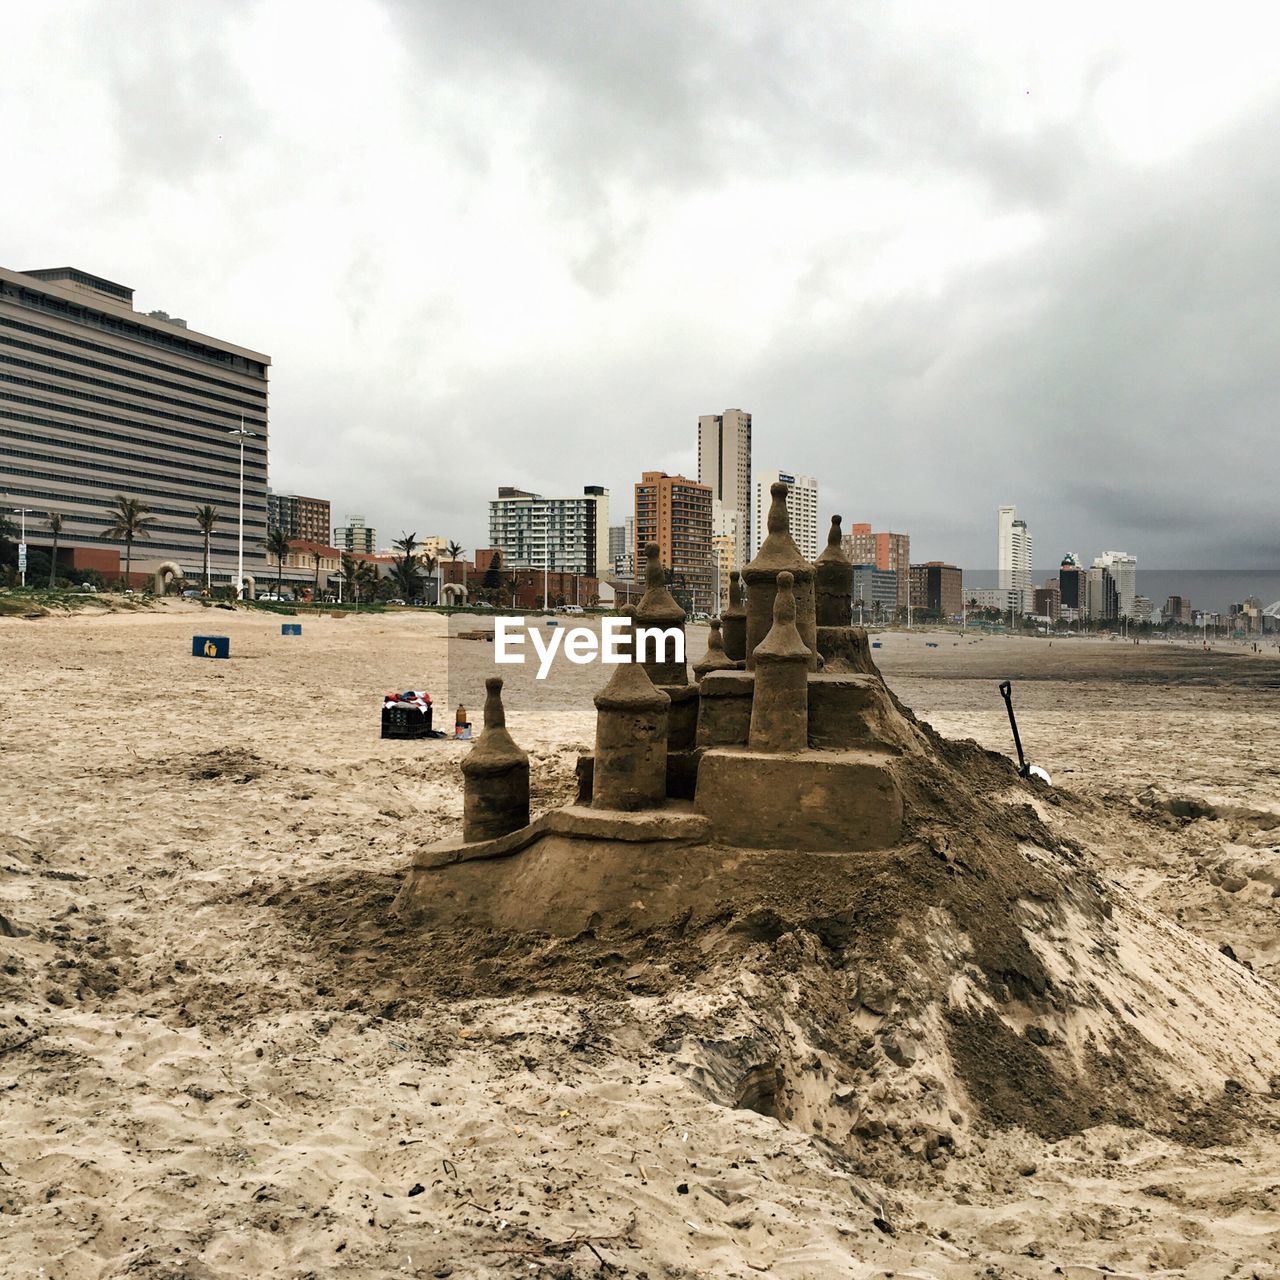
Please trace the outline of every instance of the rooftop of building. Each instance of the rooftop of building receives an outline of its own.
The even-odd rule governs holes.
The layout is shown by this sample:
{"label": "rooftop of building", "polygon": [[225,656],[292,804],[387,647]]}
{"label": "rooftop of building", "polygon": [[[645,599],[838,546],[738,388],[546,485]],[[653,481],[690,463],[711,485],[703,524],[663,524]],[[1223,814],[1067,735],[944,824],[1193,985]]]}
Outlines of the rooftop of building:
{"label": "rooftop of building", "polygon": [[0,267],[0,282],[55,299],[60,311],[71,309],[70,319],[75,320],[74,308],[80,308],[91,315],[96,312],[107,318],[104,327],[118,330],[122,321],[167,336],[162,340],[169,346],[186,341],[195,349],[205,345],[268,366],[272,359],[265,353],[192,329],[183,321],[170,317],[164,312],[145,313],[133,310],[134,289],[75,267],[65,266],[18,271]]}

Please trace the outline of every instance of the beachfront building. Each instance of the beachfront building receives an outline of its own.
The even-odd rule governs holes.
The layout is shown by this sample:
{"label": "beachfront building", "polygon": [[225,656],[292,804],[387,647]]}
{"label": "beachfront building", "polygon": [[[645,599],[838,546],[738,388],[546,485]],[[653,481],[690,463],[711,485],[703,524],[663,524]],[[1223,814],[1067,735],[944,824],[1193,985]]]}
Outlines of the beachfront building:
{"label": "beachfront building", "polygon": [[715,565],[712,546],[713,497],[711,487],[680,475],[673,476],[661,471],[646,471],[635,487],[636,572],[642,580],[645,570],[644,548],[651,543],[657,543],[662,561],[672,573],[671,588],[677,599],[685,596],[695,611],[708,610],[714,605]]}
{"label": "beachfront building", "polygon": [[1134,617],[1134,603],[1136,595],[1136,557],[1124,552],[1106,551],[1094,559],[1094,567],[1106,568],[1114,582],[1117,595],[1117,618]]}
{"label": "beachfront building", "polygon": [[818,552],[818,486],[815,478],[780,470],[757,474],[755,486],[755,505],[750,533],[753,543],[751,554],[753,558],[767,535],[767,517],[771,502],[771,486],[780,481],[788,486],[786,498],[791,534],[803,557],[810,561],[816,559]]}
{"label": "beachfront building", "polygon": [[897,593],[895,608],[906,609],[908,600],[910,556],[910,537],[907,533],[874,532],[869,523],[854,523],[842,539],[842,548],[854,565],[873,565],[880,570],[894,573]]}
{"label": "beachfront building", "polygon": [[996,610],[1002,615],[1018,618],[1035,612],[1034,590],[1030,588],[1007,588],[996,587],[968,589],[964,592],[970,608]]}
{"label": "beachfront building", "polygon": [[897,612],[899,595],[898,576],[893,570],[881,569],[871,562],[853,565],[852,616],[854,620],[892,620]]}
{"label": "beachfront building", "polygon": [[267,569],[261,544],[267,533],[268,355],[196,331],[162,311],[136,312],[132,289],[75,267],[20,272],[0,267],[0,507],[25,508],[28,543],[51,543],[44,524],[50,512],[62,516],[58,561],[62,570],[95,569],[111,579],[120,576],[122,544],[106,536],[107,506],[118,493],[142,501],[155,519],[147,538],[135,541],[132,559],[133,585],[146,584],[157,565],[173,561],[192,582],[203,573],[204,537],[196,522],[196,508],[210,505],[220,513],[209,540],[213,584],[229,585],[236,571],[241,438],[229,434],[242,425],[253,435],[244,438],[244,557],[246,570],[260,580]]}
{"label": "beachfront building", "polygon": [[1119,597],[1115,580],[1107,567],[1096,561],[1087,572],[1086,579],[1087,596],[1085,606],[1085,616],[1096,622],[1112,621],[1119,618]]}
{"label": "beachfront building", "polygon": [[963,603],[962,570],[958,567],[944,562],[934,561],[910,566],[910,595],[912,607],[948,619],[961,616]]}
{"label": "beachfront building", "polygon": [[1036,616],[1046,618],[1050,621],[1057,621],[1062,614],[1060,587],[1056,581],[1049,579],[1042,588],[1035,588],[1033,595],[1033,611]]}
{"label": "beachfront building", "polygon": [[734,568],[740,567],[735,562],[737,551],[737,540],[730,534],[712,534],[712,549],[716,572],[717,603],[715,612],[723,614],[729,603],[730,574]]}
{"label": "beachfront building", "polygon": [[1017,518],[1017,506],[1003,505],[998,510],[998,587],[1004,589],[1030,589],[1032,585],[1032,539],[1025,521]]}
{"label": "beachfront building", "polygon": [[505,564],[514,569],[543,569],[603,579],[612,572],[609,542],[609,490],[597,485],[586,485],[579,496],[550,497],[508,486],[499,487],[497,498],[489,502],[489,534],[491,546],[501,550]]}
{"label": "beachfront building", "polygon": [[[736,567],[742,567],[754,552],[758,537],[754,541],[751,505],[752,421],[750,414],[738,409],[729,409],[718,415],[701,415],[698,421],[698,481],[711,487],[713,500],[734,517]],[[713,533],[720,536],[725,530],[718,527]]]}
{"label": "beachfront building", "polygon": [[375,528],[367,525],[363,514],[349,514],[345,524],[333,527],[332,544],[345,553],[364,556],[373,556],[377,554],[377,537]]}
{"label": "beachfront building", "polygon": [[1079,556],[1074,553],[1068,553],[1063,559],[1060,566],[1058,582],[1060,598],[1060,609],[1083,612],[1087,596],[1087,589],[1084,571]]}
{"label": "beachfront building", "polygon": [[290,540],[302,540],[327,545],[331,529],[331,506],[328,500],[297,495],[280,494],[267,490],[267,517],[269,527],[281,529]]}

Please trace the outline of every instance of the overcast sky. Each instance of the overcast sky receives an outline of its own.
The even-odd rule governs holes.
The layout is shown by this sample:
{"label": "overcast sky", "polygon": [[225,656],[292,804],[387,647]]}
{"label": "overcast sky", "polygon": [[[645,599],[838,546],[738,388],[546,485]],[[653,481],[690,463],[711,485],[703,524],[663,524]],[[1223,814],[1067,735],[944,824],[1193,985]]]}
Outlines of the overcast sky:
{"label": "overcast sky", "polygon": [[822,511],[911,533],[913,557],[993,565],[997,504],[1014,501],[1034,533],[1037,569],[1069,551],[1129,550],[1149,567],[1274,567],[1280,555],[1280,7],[1269,5],[836,4],[405,0],[36,3],[0,0],[0,129],[7,171],[0,207],[0,264],[17,269],[71,264],[135,287],[137,306],[184,316],[192,327],[271,355],[271,476],[276,489],[331,497],[336,515],[363,511],[385,542],[405,529],[487,543],[487,500],[503,482],[552,494],[605,483],[619,523],[643,468],[696,473],[696,416],[738,406],[754,413],[756,464],[817,475]]}

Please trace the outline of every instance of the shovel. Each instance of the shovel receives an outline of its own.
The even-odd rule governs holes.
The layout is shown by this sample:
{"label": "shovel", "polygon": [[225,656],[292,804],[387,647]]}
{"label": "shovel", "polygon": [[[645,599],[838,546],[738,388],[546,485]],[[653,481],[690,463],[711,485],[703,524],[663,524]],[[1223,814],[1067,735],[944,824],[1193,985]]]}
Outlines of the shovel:
{"label": "shovel", "polygon": [[1047,771],[1040,767],[1028,764],[1025,758],[1011,698],[1011,682],[1005,681],[999,685],[999,691],[1005,701],[1019,762],[1018,775],[1024,778],[1036,777],[1051,786],[1051,778]]}

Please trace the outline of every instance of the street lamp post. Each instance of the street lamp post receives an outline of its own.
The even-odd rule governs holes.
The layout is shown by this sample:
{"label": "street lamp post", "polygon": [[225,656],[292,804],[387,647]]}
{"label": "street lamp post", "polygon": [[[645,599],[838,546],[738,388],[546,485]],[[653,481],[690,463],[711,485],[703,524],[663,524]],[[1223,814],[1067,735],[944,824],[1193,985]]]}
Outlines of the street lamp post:
{"label": "street lamp post", "polygon": [[238,428],[231,429],[228,434],[239,440],[239,494],[236,599],[240,599],[244,588],[243,559],[244,533],[244,456],[245,440],[257,434],[245,429],[242,414]]}
{"label": "street lamp post", "polygon": [[20,514],[20,522],[21,526],[19,548],[20,584],[25,589],[26,581],[26,556],[27,552],[25,530],[25,515],[33,512],[37,509],[21,508],[16,508],[15,511]]}

